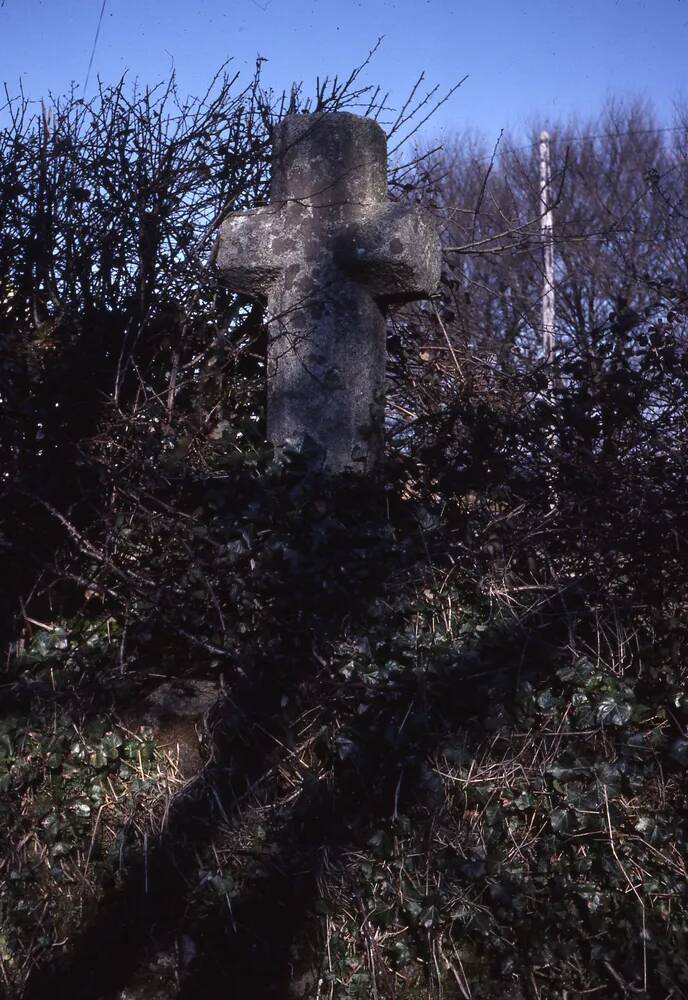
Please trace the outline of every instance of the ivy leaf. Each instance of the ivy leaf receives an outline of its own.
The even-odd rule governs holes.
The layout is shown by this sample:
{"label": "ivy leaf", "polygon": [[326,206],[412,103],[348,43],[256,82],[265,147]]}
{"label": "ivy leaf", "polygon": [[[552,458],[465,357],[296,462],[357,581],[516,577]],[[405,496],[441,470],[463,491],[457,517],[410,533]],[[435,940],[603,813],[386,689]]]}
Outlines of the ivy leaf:
{"label": "ivy leaf", "polygon": [[538,694],[535,700],[539,708],[544,712],[549,712],[556,708],[558,701],[556,697],[550,689],[546,689]]}
{"label": "ivy leaf", "polygon": [[682,767],[688,767],[688,740],[684,739],[678,739],[674,741],[669,750],[669,756]]}
{"label": "ivy leaf", "polygon": [[552,830],[556,833],[565,833],[569,827],[569,814],[567,809],[555,809],[550,813],[549,820]]}
{"label": "ivy leaf", "polygon": [[101,743],[100,750],[105,757],[109,760],[116,760],[119,756],[119,749],[123,743],[123,737],[118,733],[110,732],[106,734]]}
{"label": "ivy leaf", "polygon": [[108,758],[102,748],[98,748],[89,756],[89,762],[94,768],[99,769],[106,767],[108,762]]}
{"label": "ivy leaf", "polygon": [[379,829],[373,833],[366,843],[378,857],[388,857],[392,855],[393,851],[393,840],[389,833],[385,830]]}
{"label": "ivy leaf", "polygon": [[439,921],[439,915],[438,910],[435,904],[430,904],[421,911],[418,918],[419,925],[427,929],[429,929],[437,925]]}
{"label": "ivy leaf", "polygon": [[597,706],[596,714],[596,718],[599,725],[624,726],[631,717],[632,709],[631,705],[625,702],[619,702],[611,696],[603,699]]}
{"label": "ivy leaf", "polygon": [[531,795],[526,791],[524,791],[514,800],[514,804],[519,811],[524,811],[533,807],[534,804]]}

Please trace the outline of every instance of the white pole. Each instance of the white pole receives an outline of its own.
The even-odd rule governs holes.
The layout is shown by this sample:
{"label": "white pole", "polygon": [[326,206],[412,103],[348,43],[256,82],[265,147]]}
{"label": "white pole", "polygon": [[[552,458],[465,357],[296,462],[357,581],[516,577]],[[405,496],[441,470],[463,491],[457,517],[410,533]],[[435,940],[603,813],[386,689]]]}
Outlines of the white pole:
{"label": "white pole", "polygon": [[543,349],[545,361],[549,363],[553,357],[555,341],[555,304],[554,271],[553,218],[551,191],[550,134],[543,130],[540,135],[539,153],[540,157],[540,186],[541,232],[544,254],[542,309],[542,327]]}

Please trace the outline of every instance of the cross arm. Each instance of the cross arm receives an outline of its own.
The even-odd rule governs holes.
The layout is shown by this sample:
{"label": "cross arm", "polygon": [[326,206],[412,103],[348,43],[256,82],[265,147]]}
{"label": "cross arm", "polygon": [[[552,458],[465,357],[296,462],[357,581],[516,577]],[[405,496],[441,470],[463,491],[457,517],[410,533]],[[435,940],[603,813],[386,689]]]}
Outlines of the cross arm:
{"label": "cross arm", "polygon": [[339,240],[336,253],[339,265],[343,270],[368,287],[372,295],[382,303],[400,302],[429,297],[436,289],[441,274],[441,246],[436,226],[430,214],[417,206],[389,202],[377,208],[368,217],[349,226]]}
{"label": "cross arm", "polygon": [[284,227],[279,210],[272,206],[265,206],[231,214],[221,225],[217,245],[216,264],[225,282],[232,290],[257,299],[264,299],[281,271],[281,256],[279,246]]}

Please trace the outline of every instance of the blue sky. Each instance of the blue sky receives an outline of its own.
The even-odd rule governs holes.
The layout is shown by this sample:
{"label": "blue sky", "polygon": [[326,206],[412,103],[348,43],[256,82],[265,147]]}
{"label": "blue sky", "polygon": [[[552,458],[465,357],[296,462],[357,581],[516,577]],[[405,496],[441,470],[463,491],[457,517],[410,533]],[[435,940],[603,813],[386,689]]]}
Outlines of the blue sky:
{"label": "blue sky", "polygon": [[[685,68],[688,63],[688,0],[319,0],[108,0],[95,56],[89,92],[93,92],[96,74],[112,82],[126,69],[143,82],[157,82],[174,63],[182,91],[199,94],[220,62],[233,56],[234,65],[248,80],[258,54],[268,60],[264,65],[265,81],[279,90],[300,79],[308,87],[318,74],[345,74],[363,58],[381,34],[385,38],[367,74],[367,81],[382,84],[397,105],[422,69],[431,83],[447,88],[468,73],[468,80],[425,129],[428,140],[454,128],[476,127],[491,141],[503,126],[517,131],[529,121],[545,126],[548,120],[571,113],[594,114],[610,95],[649,97],[664,120],[669,120],[674,98],[688,95]],[[64,91],[72,79],[83,85],[102,0],[0,0],[0,77],[15,93],[20,76],[26,93],[33,98]]]}

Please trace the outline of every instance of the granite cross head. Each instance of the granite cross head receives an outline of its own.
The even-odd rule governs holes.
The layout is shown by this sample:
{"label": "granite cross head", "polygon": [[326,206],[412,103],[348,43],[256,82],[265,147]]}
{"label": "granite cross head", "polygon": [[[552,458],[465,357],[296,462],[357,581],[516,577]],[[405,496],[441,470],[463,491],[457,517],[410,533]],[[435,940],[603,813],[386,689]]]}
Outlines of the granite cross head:
{"label": "granite cross head", "polygon": [[270,205],[231,214],[221,226],[216,262],[229,288],[267,303],[268,345],[267,436],[278,451],[301,451],[310,467],[334,473],[350,470],[371,472],[383,453],[385,378],[385,309],[388,304],[426,297],[435,290],[440,274],[440,243],[433,220],[418,206],[391,202],[387,196],[387,156],[385,131],[373,120],[347,113],[289,114],[274,130]]}

